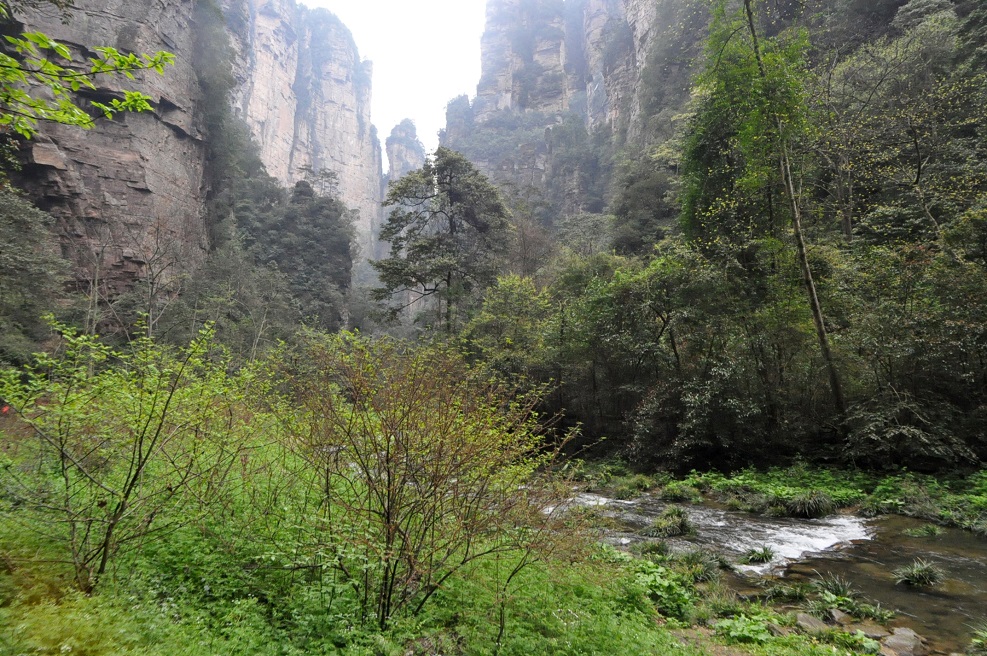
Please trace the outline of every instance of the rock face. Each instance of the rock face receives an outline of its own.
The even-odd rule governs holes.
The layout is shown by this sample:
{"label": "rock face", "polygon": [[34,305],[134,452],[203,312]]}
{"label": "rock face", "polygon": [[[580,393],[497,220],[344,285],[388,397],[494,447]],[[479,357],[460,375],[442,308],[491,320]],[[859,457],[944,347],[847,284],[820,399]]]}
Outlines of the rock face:
{"label": "rock face", "polygon": [[240,83],[233,100],[236,111],[250,127],[268,172],[288,187],[308,175],[330,170],[338,176],[338,192],[345,205],[358,211],[357,229],[364,255],[373,251],[373,237],[380,226],[382,165],[380,144],[370,116],[372,64],[361,59],[350,31],[340,20],[325,10],[310,10],[290,0],[224,0],[224,8],[229,16],[238,57],[236,72]]}
{"label": "rock face", "polygon": [[397,180],[412,171],[419,169],[424,165],[426,156],[423,145],[418,139],[415,124],[410,120],[406,119],[393,128],[385,143],[388,160],[390,164],[387,180]]}
{"label": "rock face", "polygon": [[[176,62],[163,77],[151,73],[126,84],[138,87],[153,98],[155,110],[101,122],[92,131],[54,125],[45,127],[35,140],[27,144],[26,162],[21,181],[38,205],[56,218],[65,255],[74,263],[80,283],[96,283],[91,291],[112,296],[129,289],[138,278],[158,285],[204,257],[207,245],[202,213],[205,193],[203,188],[204,146],[195,116],[200,90],[190,61],[195,37],[191,26],[192,0],[164,3],[153,0],[102,0],[85,11],[73,12],[71,24],[63,24],[58,14],[43,8],[18,17],[27,29],[41,30],[75,49],[78,58],[88,54],[83,44],[105,44],[122,50],[147,51],[168,50],[176,54]],[[105,97],[118,90],[114,80],[104,80],[95,95]]]}
{"label": "rock face", "polygon": [[573,197],[574,190],[587,188],[586,178],[600,178],[599,162],[587,157],[595,134],[612,143],[637,144],[644,133],[673,132],[677,110],[688,98],[693,62],[700,53],[709,13],[708,3],[695,0],[488,0],[485,33],[481,42],[482,74],[473,103],[462,97],[449,104],[443,144],[464,152],[489,176],[498,181],[539,188],[552,196],[556,212],[598,211],[602,201],[598,190],[582,198]]}
{"label": "rock face", "polygon": [[[80,287],[95,284],[103,298],[111,298],[142,282],[155,286],[195,269],[209,248],[204,209],[207,194],[206,147],[200,104],[203,98],[194,67],[196,40],[195,10],[204,0],[77,0],[67,23],[48,5],[16,13],[23,30],[39,30],[73,47],[78,60],[92,55],[85,47],[108,45],[126,52],[171,51],[177,60],[163,75],[139,75],[136,81],[103,80],[101,89],[88,97],[104,100],[122,88],[138,88],[152,97],[154,111],[120,116],[113,121],[101,121],[90,131],[56,125],[46,126],[26,147],[26,166],[19,181],[38,205],[56,217],[64,254],[74,263]],[[329,170],[337,176],[337,191],[344,204],[358,212],[357,230],[364,255],[371,252],[381,213],[381,149],[370,118],[371,64],[361,59],[349,30],[331,13],[297,6],[293,0],[221,0],[235,57],[234,111],[249,125],[269,173],[288,186],[301,179]]]}

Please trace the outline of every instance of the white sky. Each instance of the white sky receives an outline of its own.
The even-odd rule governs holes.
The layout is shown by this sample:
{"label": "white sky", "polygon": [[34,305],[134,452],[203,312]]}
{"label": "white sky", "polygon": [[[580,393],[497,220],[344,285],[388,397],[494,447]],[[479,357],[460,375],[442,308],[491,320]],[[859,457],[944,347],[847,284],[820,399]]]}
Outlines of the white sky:
{"label": "white sky", "polygon": [[456,96],[466,94],[473,98],[480,75],[480,41],[484,25],[485,0],[300,0],[309,7],[323,7],[337,15],[352,32],[362,58],[373,61],[373,84],[372,121],[377,127],[383,144],[393,127],[406,117],[416,123],[418,136],[429,154],[438,146],[438,131],[444,127],[446,104]]}

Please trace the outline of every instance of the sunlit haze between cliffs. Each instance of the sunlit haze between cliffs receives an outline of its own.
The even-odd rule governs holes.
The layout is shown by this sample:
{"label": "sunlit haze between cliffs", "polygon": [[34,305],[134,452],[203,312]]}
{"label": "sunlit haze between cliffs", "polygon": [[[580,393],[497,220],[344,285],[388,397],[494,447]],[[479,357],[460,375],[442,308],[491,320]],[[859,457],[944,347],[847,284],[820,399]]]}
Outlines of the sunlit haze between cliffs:
{"label": "sunlit haze between cliffs", "polygon": [[427,152],[434,152],[438,142],[437,132],[444,127],[446,104],[455,97],[464,93],[473,98],[480,73],[480,41],[484,24],[485,0],[301,0],[308,6],[325,8],[337,15],[352,32],[362,58],[373,61],[373,88],[372,119],[384,141],[394,126],[406,117],[413,120]]}

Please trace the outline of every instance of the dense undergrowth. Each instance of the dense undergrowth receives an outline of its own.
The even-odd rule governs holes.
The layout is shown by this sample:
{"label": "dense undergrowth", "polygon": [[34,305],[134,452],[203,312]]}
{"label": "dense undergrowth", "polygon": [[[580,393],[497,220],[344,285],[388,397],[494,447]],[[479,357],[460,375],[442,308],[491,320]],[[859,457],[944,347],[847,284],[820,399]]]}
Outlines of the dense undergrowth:
{"label": "dense undergrowth", "polygon": [[205,332],[184,349],[166,348],[145,337],[120,350],[61,326],[52,350],[21,370],[8,369],[0,380],[0,393],[13,409],[0,420],[0,653],[7,654],[569,654],[701,654],[702,648],[682,643],[674,631],[694,624],[709,627],[707,640],[745,644],[761,654],[828,654],[841,638],[773,635],[766,627],[794,622],[757,601],[742,601],[718,582],[718,562],[703,555],[642,554],[638,557],[596,546],[597,536],[581,513],[564,505],[570,482],[558,459],[559,435],[534,410],[539,392],[514,391],[446,346],[410,346],[351,335],[310,335],[270,360],[233,372],[227,355]]}

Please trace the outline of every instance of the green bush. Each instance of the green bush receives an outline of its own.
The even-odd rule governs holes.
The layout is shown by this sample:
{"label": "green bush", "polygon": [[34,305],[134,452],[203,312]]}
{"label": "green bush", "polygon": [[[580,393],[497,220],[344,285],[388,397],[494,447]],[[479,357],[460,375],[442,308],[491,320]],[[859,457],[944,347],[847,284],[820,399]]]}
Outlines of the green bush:
{"label": "green bush", "polygon": [[645,590],[648,597],[663,615],[679,620],[687,619],[694,606],[695,598],[688,582],[668,568],[648,561],[640,561],[636,567],[636,580]]}
{"label": "green bush", "polygon": [[893,573],[896,584],[902,584],[919,587],[936,586],[942,583],[945,578],[945,572],[937,566],[923,559],[919,558],[908,565],[895,569]]}

